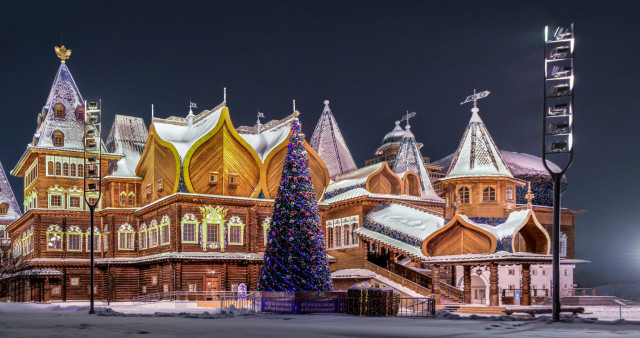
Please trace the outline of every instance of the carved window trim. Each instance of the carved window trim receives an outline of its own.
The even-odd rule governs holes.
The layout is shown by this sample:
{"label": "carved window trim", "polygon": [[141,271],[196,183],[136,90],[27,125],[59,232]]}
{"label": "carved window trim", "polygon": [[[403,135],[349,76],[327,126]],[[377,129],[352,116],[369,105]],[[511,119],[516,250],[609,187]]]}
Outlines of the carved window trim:
{"label": "carved window trim", "polygon": [[[181,223],[181,243],[198,244],[198,239],[199,234],[198,227],[199,223],[194,214],[188,213],[183,216]],[[189,229],[193,225],[193,240],[185,240],[185,225],[189,225]]]}
{"label": "carved window trim", "polygon": [[[228,229],[227,234],[227,240],[229,245],[244,245],[244,231],[245,225],[242,221],[239,216],[232,216],[229,220],[227,224]],[[232,232],[239,232],[238,236],[233,235],[240,238],[239,241],[232,241],[232,236]],[[239,238],[233,238],[234,240]]]}

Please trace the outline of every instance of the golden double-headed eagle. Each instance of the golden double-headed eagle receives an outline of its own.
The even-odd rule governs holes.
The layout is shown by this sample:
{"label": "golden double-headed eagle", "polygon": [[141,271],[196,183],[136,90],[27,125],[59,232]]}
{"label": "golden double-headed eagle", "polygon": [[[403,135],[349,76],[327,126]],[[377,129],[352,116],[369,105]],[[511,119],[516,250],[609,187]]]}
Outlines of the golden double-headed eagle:
{"label": "golden double-headed eagle", "polygon": [[67,50],[63,44],[62,46],[58,47],[59,46],[55,46],[54,49],[57,55],[61,60],[62,63],[66,63],[64,62],[70,57],[72,50],[68,49]]}

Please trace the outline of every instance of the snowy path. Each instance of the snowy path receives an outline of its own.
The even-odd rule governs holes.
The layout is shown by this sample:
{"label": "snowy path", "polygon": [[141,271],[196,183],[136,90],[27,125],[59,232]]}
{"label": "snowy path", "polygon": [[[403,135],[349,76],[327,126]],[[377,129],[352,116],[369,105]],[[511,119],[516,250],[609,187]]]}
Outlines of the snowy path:
{"label": "snowy path", "polygon": [[27,308],[4,303],[0,308],[0,337],[117,337],[134,334],[149,334],[154,337],[222,336],[227,337],[430,337],[451,337],[461,335],[475,337],[487,337],[503,334],[516,334],[520,337],[581,337],[640,336],[640,324],[577,323],[549,323],[543,320],[533,321],[511,321],[469,320],[465,319],[453,320],[417,318],[373,318],[337,315],[268,315],[242,316],[214,319],[202,319],[163,317],[115,317],[88,315],[84,308]]}

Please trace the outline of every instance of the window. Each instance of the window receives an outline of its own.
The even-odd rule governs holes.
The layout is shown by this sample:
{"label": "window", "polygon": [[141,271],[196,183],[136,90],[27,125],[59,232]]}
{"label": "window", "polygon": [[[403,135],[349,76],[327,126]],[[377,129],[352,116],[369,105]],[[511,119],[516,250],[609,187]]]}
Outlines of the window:
{"label": "window", "polygon": [[515,269],[509,269],[508,271],[508,275],[515,275]]}
{"label": "window", "polygon": [[[99,252],[101,247],[101,237],[99,229],[96,227],[94,227],[94,241],[93,245],[94,249],[95,252]],[[91,228],[89,227],[86,232],[86,249],[89,253],[91,249],[91,242],[90,244],[91,236]]]}
{"label": "window", "polygon": [[103,247],[104,252],[107,252],[108,250],[108,243],[109,245],[108,236],[109,236],[108,233],[105,233],[103,236]]}
{"label": "window", "polygon": [[157,285],[157,275],[152,275],[151,278],[151,284],[153,285]]}
{"label": "window", "polygon": [[47,243],[47,251],[60,251],[62,248],[62,232],[61,228],[57,225],[51,225],[46,229]]}
{"label": "window", "polygon": [[70,278],[71,283],[70,281],[71,286],[78,286],[79,284],[79,278]]}
{"label": "window", "polygon": [[77,176],[80,177],[84,177],[84,168],[82,164],[78,164],[78,171]]}
{"label": "window", "polygon": [[60,293],[60,287],[58,286],[53,286],[51,289],[51,294],[54,295],[59,295]]}
{"label": "window", "polygon": [[334,229],[335,247],[339,247],[338,248],[342,246],[342,236],[341,226],[335,226]]}
{"label": "window", "polygon": [[197,290],[197,284],[189,284],[188,287],[188,291],[191,292],[196,292]]}
{"label": "window", "polygon": [[544,276],[548,275],[547,274],[545,269],[542,269],[542,275]]}
{"label": "window", "polygon": [[64,146],[64,134],[60,131],[55,131],[53,134],[53,145],[57,147],[61,147]]}
{"label": "window", "polygon": [[70,251],[81,251],[82,249],[82,233],[79,227],[74,225],[75,226],[70,226],[68,230],[67,231],[67,250]]}
{"label": "window", "polygon": [[75,163],[72,163],[70,166],[70,176],[73,177],[77,176],[77,171],[76,169],[77,167]]}
{"label": "window", "polygon": [[197,224],[198,224],[197,220],[193,214],[185,214],[182,219],[182,225],[181,223],[182,233],[182,243],[197,243]]}
{"label": "window", "polygon": [[152,189],[151,184],[148,184],[146,188],[147,188],[147,195],[151,195],[152,191]]}
{"label": "window", "polygon": [[210,177],[209,181],[209,185],[216,185],[218,182],[218,172],[211,172],[209,177]]}
{"label": "window", "polygon": [[168,291],[169,293],[169,284],[163,284],[163,292],[167,293]]}
{"label": "window", "polygon": [[146,286],[142,286],[142,293],[145,294],[147,293],[147,287]]}
{"label": "window", "polygon": [[134,231],[130,224],[126,223],[123,223],[118,230],[118,250],[133,250],[134,246]]}
{"label": "window", "polygon": [[349,225],[343,223],[343,245],[346,246],[350,245],[349,239],[350,229]]}
{"label": "window", "polygon": [[56,176],[60,176],[62,175],[61,164],[60,162],[56,162],[55,165],[55,174]]}
{"label": "window", "polygon": [[127,202],[127,197],[125,192],[121,192],[120,195],[120,204],[121,206],[125,206]]}
{"label": "window", "polygon": [[72,208],[80,208],[80,202],[81,198],[77,196],[71,196],[69,199],[69,207]]}
{"label": "window", "polygon": [[568,276],[568,270],[566,269],[564,269],[564,276]]}
{"label": "window", "polygon": [[62,196],[60,195],[51,195],[51,206],[56,207],[62,207]]}
{"label": "window", "polygon": [[532,269],[531,271],[532,275],[537,275],[537,270],[536,269]]}
{"label": "window", "polygon": [[131,192],[128,197],[128,202],[129,206],[135,206],[135,195]]}
{"label": "window", "polygon": [[270,217],[266,217],[268,218],[265,218],[262,224],[263,232],[263,237],[265,247],[267,245],[268,237],[268,231],[270,227],[271,218]]}
{"label": "window", "polygon": [[333,246],[333,221],[327,221],[326,224],[327,242],[327,248],[332,248]]}
{"label": "window", "polygon": [[562,257],[566,257],[567,255],[567,241],[568,237],[567,237],[566,233],[561,233],[560,240],[560,256]]}
{"label": "window", "polygon": [[157,182],[157,191],[163,191],[163,179],[159,179]]}
{"label": "window", "polygon": [[169,217],[166,215],[162,217],[160,227],[160,234],[161,236],[160,241],[162,245],[169,244],[170,242],[170,222]]}
{"label": "window", "polygon": [[492,187],[488,187],[483,190],[483,201],[495,201],[496,199],[495,189]]}
{"label": "window", "polygon": [[58,119],[64,119],[65,117],[65,108],[63,104],[59,103],[57,103],[54,107],[54,117]]}
{"label": "window", "polygon": [[514,199],[513,192],[513,188],[512,186],[508,186],[506,192],[506,199],[508,200],[512,200]]}
{"label": "window", "polygon": [[206,228],[207,234],[207,238],[206,238],[208,243],[217,243],[220,241],[219,238],[220,225],[218,224],[207,224],[207,230]]}
{"label": "window", "polygon": [[238,174],[234,173],[230,173],[229,176],[230,182],[229,180],[230,185],[237,185],[238,183]]}
{"label": "window", "polygon": [[465,204],[471,203],[470,202],[470,192],[468,187],[462,187],[458,189],[458,196],[460,203]]}
{"label": "window", "polygon": [[153,247],[158,246],[158,232],[157,221],[153,220],[150,225],[149,230],[149,248]]}
{"label": "window", "polygon": [[144,223],[140,228],[140,235],[139,233],[140,239],[140,249],[147,249],[148,245],[148,234],[147,227]]}
{"label": "window", "polygon": [[76,120],[79,122],[84,122],[85,116],[85,110],[84,106],[78,106],[76,109]]}
{"label": "window", "polygon": [[69,176],[69,163],[65,163],[67,162],[63,163],[63,176]]}
{"label": "window", "polygon": [[239,216],[233,216],[229,219],[228,228],[228,241],[230,245],[243,245],[243,231],[245,226]]}
{"label": "window", "polygon": [[4,204],[0,204],[0,215],[6,215],[7,213],[7,205],[3,203]]}

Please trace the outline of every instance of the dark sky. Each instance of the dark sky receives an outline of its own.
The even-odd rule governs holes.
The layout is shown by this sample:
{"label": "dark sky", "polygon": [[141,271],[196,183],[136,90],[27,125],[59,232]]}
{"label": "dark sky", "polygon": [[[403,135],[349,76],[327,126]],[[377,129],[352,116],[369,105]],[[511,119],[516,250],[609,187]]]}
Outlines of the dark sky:
{"label": "dark sky", "polygon": [[[74,51],[68,64],[85,99],[102,99],[107,129],[115,113],[150,118],[150,104],[155,104],[157,116],[187,115],[189,99],[206,109],[221,103],[223,87],[228,87],[228,101],[234,125],[253,124],[258,109],[270,119],[283,117],[291,112],[291,101],[295,97],[306,134],[310,136],[322,110],[324,98],[328,100],[358,165],[372,157],[382,138],[407,109],[419,113],[411,122],[415,137],[425,144],[422,154],[436,160],[454,152],[470,117],[469,107],[458,104],[475,89],[493,92],[480,102],[480,114],[500,149],[540,155],[540,144],[544,26],[576,24],[575,162],[568,172],[569,185],[562,206],[587,211],[577,219],[577,256],[594,262],[578,269],[578,280],[585,280],[591,285],[640,277],[639,179],[637,173],[640,162],[638,135],[640,96],[640,1],[438,1],[320,1],[203,2],[125,1],[2,1],[0,20],[3,89],[0,93],[4,121],[0,138],[0,160],[8,172],[15,165],[35,131],[37,114],[42,110],[59,63],[52,48],[61,42]],[[11,178],[17,200],[22,201],[21,179]]]}

